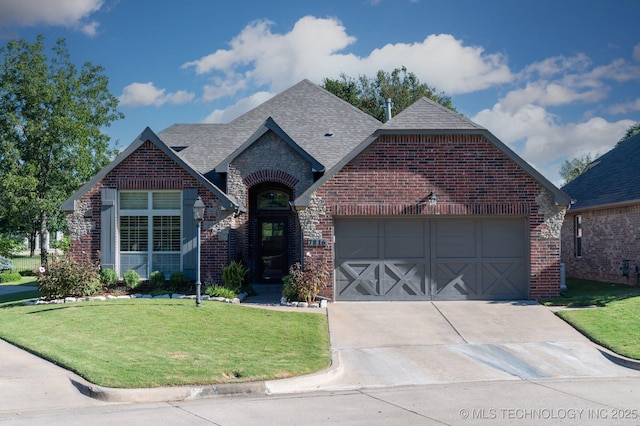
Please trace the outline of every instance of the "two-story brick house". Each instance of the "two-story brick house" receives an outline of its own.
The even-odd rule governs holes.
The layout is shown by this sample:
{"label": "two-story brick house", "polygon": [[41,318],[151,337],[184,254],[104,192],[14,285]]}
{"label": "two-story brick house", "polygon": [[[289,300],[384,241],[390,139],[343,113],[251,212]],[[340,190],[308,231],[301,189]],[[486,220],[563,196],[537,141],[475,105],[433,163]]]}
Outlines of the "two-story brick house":
{"label": "two-story brick house", "polygon": [[103,267],[114,268],[120,275],[133,268],[144,278],[157,269],[168,274],[178,269],[195,276],[196,226],[191,214],[193,204],[199,196],[207,207],[202,232],[202,274],[220,282],[221,269],[233,259],[241,258],[248,264],[252,283],[280,282],[292,264],[313,257],[329,263],[332,274],[325,296],[340,300],[519,299],[555,295],[559,293],[560,229],[569,198],[484,128],[424,97],[383,124],[310,82],[305,80],[227,124],[177,124],[157,134],[147,128],[127,149],[63,204],[72,234],[72,251],[75,256],[99,256]]}

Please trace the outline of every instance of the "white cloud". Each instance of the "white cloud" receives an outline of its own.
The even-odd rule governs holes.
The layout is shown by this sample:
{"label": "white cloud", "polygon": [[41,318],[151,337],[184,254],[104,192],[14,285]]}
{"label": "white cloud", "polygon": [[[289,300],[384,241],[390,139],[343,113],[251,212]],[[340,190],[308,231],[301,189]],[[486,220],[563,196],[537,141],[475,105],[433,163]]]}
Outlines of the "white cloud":
{"label": "white cloud", "polygon": [[121,105],[134,107],[139,106],[147,106],[151,105],[160,106],[166,103],[175,104],[182,104],[190,102],[195,98],[195,94],[185,91],[179,91],[172,93],[165,94],[165,89],[157,89],[153,83],[149,82],[147,83],[133,83],[125,87],[119,98]]}
{"label": "white cloud", "polygon": [[[194,68],[197,74],[212,74],[216,76],[213,84],[206,85],[205,95],[230,96],[235,90],[256,89],[268,84],[271,91],[278,92],[305,78],[320,83],[324,77],[336,78],[342,73],[355,77],[360,74],[371,75],[381,69],[388,71],[403,65],[425,82],[450,94],[471,92],[509,81],[513,78],[503,55],[497,54],[486,54],[482,47],[471,47],[447,34],[429,36],[424,41],[411,44],[389,44],[363,57],[348,53],[339,53],[357,41],[354,37],[348,35],[345,28],[337,19],[308,16],[299,19],[289,33],[277,34],[271,31],[273,23],[269,21],[256,21],[245,27],[230,43],[229,49],[220,49],[199,59],[185,63],[182,68]],[[241,73],[245,85],[239,84],[238,77]]]}
{"label": "white cloud", "polygon": [[231,121],[251,109],[263,103],[273,97],[274,93],[264,92],[258,92],[250,96],[240,100],[233,105],[225,109],[216,109],[203,120],[204,123],[226,123]]}
{"label": "white cloud", "polygon": [[629,102],[616,104],[612,105],[606,109],[608,113],[615,114],[623,114],[635,112],[640,111],[640,98],[636,98],[635,100]]}
{"label": "white cloud", "polygon": [[56,25],[75,28],[90,36],[95,35],[98,24],[94,22],[86,23],[81,22],[87,17],[101,8],[105,0],[58,0],[54,1],[48,0],[0,0],[0,27],[9,25],[28,26],[33,26],[39,24]]}
{"label": "white cloud", "polygon": [[615,122],[610,122],[600,117],[594,117],[582,122],[562,124],[558,123],[557,117],[541,107],[533,104],[522,105],[518,110],[511,110],[503,108],[502,104],[498,103],[491,109],[483,110],[470,119],[487,128],[503,142],[519,153],[523,158],[535,167],[544,175],[557,185],[561,184],[559,174],[559,164],[565,159],[570,159],[588,153],[597,154],[603,154],[612,148],[633,122],[632,120],[622,120]]}
{"label": "white cloud", "polygon": [[634,47],[633,51],[632,56],[635,61],[640,61],[640,43],[635,46]]}
{"label": "white cloud", "polygon": [[410,44],[389,44],[379,49],[375,49],[368,57],[360,60],[361,64],[365,70],[362,74],[371,75],[380,69],[389,71],[402,65],[415,74],[424,82],[450,95],[472,92],[485,89],[491,86],[511,81],[513,77],[506,63],[506,58],[500,54],[485,54],[484,49],[480,47],[465,46],[463,42],[447,34],[429,35],[424,41]]}

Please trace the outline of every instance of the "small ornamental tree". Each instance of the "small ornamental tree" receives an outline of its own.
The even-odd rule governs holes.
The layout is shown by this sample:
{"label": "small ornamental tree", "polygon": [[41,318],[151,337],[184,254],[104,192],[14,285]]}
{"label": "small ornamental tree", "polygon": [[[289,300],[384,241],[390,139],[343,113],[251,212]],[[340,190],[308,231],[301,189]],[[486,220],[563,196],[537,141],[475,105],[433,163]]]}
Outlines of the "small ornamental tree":
{"label": "small ornamental tree", "polygon": [[299,262],[292,265],[289,271],[289,275],[285,277],[287,293],[285,297],[291,298],[294,293],[299,301],[304,301],[308,303],[312,302],[327,286],[330,277],[328,265],[321,259],[311,259],[306,262],[304,268]]}

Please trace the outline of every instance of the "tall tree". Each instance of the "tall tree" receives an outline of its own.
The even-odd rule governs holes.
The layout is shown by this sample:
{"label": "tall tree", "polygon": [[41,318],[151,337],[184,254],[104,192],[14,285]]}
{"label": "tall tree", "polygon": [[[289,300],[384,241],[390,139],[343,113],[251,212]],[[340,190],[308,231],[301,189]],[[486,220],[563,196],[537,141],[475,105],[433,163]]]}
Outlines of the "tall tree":
{"label": "tall tree", "polygon": [[79,69],[72,63],[64,39],[57,40],[50,58],[46,55],[43,36],[38,36],[35,43],[14,39],[0,50],[0,150],[0,188],[3,200],[0,215],[10,227],[33,235],[36,231],[40,234],[41,262],[47,264],[47,255],[44,240],[49,219],[54,218],[60,204],[83,183],[108,163],[115,153],[109,146],[109,138],[101,129],[124,116],[117,111],[118,99],[108,91],[108,79],[103,73],[103,68],[87,62]]}
{"label": "tall tree", "polygon": [[380,70],[375,77],[368,77],[364,75],[360,75],[356,78],[341,74],[339,79],[333,79],[325,78],[322,84],[323,88],[367,113],[380,121],[385,121],[386,117],[385,104],[386,99],[391,99],[393,103],[393,113],[397,114],[419,99],[425,96],[456,112],[450,97],[432,87],[425,83],[420,83],[418,77],[404,67],[394,69],[391,73]]}
{"label": "tall tree", "polygon": [[636,134],[640,133],[640,121],[629,127],[626,132],[621,139],[617,142],[616,146],[617,146],[636,135]]}
{"label": "tall tree", "polygon": [[598,157],[598,154],[587,153],[587,154],[575,158],[571,160],[565,160],[560,169],[560,175],[564,180],[565,185],[573,180],[586,170],[587,166],[594,160]]}

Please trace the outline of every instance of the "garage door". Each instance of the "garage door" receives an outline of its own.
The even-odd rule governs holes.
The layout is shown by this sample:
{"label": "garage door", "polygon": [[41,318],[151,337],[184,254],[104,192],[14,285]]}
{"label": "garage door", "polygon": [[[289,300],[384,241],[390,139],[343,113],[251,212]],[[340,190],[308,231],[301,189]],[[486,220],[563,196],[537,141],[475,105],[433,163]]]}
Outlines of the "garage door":
{"label": "garage door", "polygon": [[528,297],[528,282],[526,222],[524,218],[500,218],[475,219],[401,219],[379,218],[357,219],[335,218],[335,254],[336,300],[492,300],[523,299]]}

